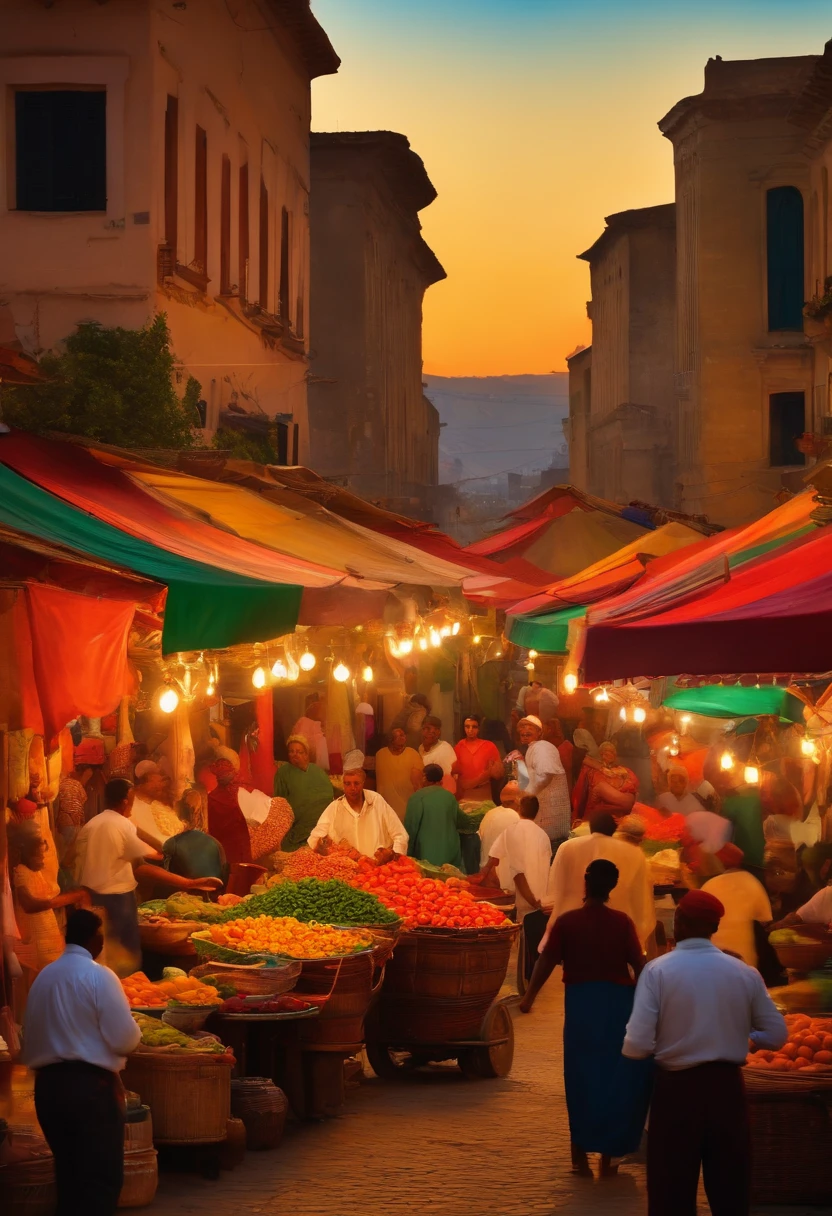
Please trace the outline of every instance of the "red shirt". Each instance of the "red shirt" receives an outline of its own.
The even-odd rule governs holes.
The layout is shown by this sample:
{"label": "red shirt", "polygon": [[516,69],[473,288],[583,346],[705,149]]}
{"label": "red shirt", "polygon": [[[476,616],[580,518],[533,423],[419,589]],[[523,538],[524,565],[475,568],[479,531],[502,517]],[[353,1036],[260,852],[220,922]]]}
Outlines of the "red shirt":
{"label": "red shirt", "polygon": [[643,955],[633,921],[624,913],[596,903],[589,903],[578,909],[566,912],[557,918],[542,954],[551,961],[563,964],[563,983],[570,984],[593,982],[607,982],[632,987],[635,983],[627,964],[638,970],[643,962]]}

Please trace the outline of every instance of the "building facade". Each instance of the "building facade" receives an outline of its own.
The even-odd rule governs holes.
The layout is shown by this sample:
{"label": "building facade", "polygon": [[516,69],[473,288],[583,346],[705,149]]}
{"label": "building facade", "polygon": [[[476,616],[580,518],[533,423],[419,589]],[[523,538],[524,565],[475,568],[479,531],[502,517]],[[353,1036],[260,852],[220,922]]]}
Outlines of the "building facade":
{"label": "building facade", "polygon": [[312,361],[309,385],[310,461],[321,475],[339,480],[359,494],[404,512],[429,513],[431,489],[438,482],[438,412],[424,395],[422,376],[422,307],[425,290],[446,274],[422,236],[418,213],[437,196],[423,165],[403,135],[386,132],[312,134],[312,178],[311,215],[312,249],[311,289]]}
{"label": "building facade", "polygon": [[605,230],[591,248],[578,256],[590,265],[591,295],[588,310],[592,325],[592,346],[568,359],[570,382],[570,468],[574,484],[602,497],[621,502],[637,500],[672,507],[675,460],[674,392],[673,387],[675,320],[675,207],[670,204],[619,213],[607,217]]}
{"label": "building facade", "polygon": [[82,321],[137,328],[159,312],[166,313],[183,382],[190,374],[201,382],[207,435],[236,418],[255,424],[280,417],[294,422],[300,460],[308,459],[309,433],[306,406],[309,318],[309,148],[311,79],[337,70],[339,60],[305,0],[201,0],[200,4],[158,6],[147,0],[59,0],[50,6],[33,0],[2,0],[0,170],[0,321],[31,353],[52,349]]}

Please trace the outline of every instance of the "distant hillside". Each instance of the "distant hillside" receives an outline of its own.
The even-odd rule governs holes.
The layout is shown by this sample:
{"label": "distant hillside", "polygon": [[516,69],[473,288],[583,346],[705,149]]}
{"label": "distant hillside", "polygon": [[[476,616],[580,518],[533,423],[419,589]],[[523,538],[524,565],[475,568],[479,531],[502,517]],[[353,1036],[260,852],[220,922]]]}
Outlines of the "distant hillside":
{"label": "distant hillside", "polygon": [[440,435],[440,481],[456,482],[508,472],[533,473],[553,465],[564,466],[569,462],[562,424],[568,413],[568,376],[565,372],[548,375],[528,375],[493,377],[455,377],[425,376],[426,394],[436,407],[443,425]]}

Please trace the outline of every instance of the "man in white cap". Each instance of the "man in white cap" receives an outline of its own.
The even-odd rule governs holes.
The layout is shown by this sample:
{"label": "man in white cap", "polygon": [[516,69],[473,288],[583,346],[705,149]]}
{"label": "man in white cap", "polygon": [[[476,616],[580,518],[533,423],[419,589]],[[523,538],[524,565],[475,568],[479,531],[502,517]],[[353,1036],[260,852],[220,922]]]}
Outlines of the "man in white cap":
{"label": "man in white cap", "polygon": [[373,857],[380,861],[390,860],[396,854],[407,855],[408,835],[398,815],[379,793],[365,789],[364,756],[360,751],[352,751],[345,757],[343,779],[344,794],[328,805],[308,839],[308,846],[316,851],[325,839],[338,843],[345,842],[363,855]]}
{"label": "man in white cap", "polygon": [[528,715],[518,722],[518,734],[527,774],[527,782],[522,789],[522,794],[538,797],[539,809],[535,822],[548,835],[554,849],[569,836],[571,825],[571,807],[566,776],[558,750],[553,744],[543,739],[543,724],[537,716]]}

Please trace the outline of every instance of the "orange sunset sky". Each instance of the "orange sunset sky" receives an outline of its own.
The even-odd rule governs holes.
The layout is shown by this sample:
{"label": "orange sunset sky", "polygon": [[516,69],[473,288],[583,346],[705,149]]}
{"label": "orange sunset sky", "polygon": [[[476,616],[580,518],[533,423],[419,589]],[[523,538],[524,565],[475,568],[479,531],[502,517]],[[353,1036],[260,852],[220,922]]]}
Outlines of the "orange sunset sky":
{"label": "orange sunset sky", "polygon": [[312,0],[313,8],[343,61],[339,73],[313,84],[313,128],[320,130],[388,129],[405,133],[424,162],[440,196],[421,216],[425,235],[447,270],[448,279],[427,291],[424,316],[424,371],[442,375],[486,375],[564,371],[566,354],[591,337],[584,307],[589,294],[588,267],[574,257],[601,233],[605,214],[673,200],[672,150],[655,123],[679,98],[702,90],[703,66],[710,55],[735,59],[820,52],[832,32],[832,6],[825,0],[687,0],[427,0]]}

